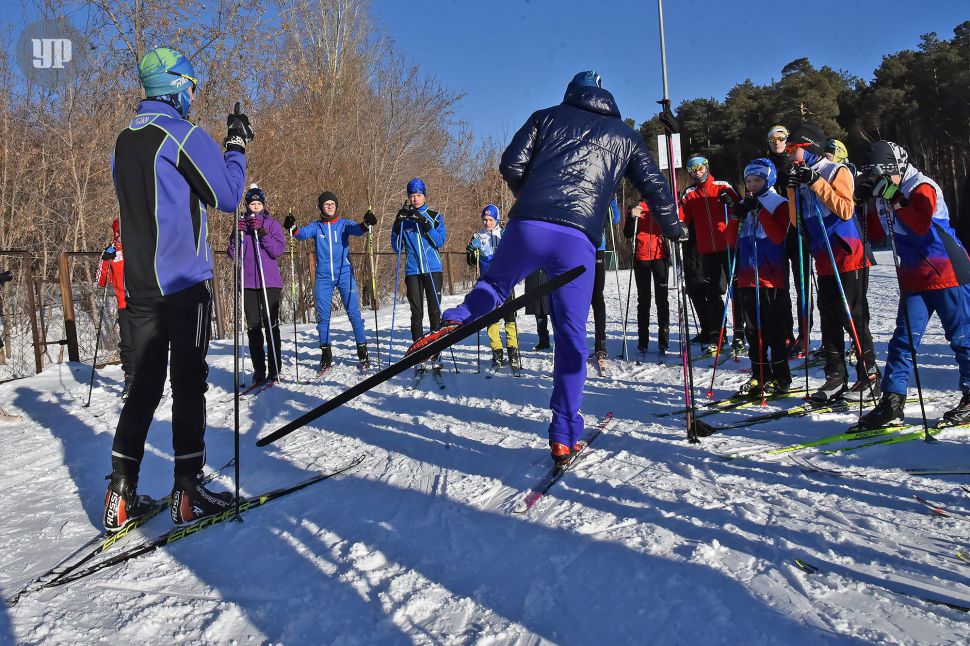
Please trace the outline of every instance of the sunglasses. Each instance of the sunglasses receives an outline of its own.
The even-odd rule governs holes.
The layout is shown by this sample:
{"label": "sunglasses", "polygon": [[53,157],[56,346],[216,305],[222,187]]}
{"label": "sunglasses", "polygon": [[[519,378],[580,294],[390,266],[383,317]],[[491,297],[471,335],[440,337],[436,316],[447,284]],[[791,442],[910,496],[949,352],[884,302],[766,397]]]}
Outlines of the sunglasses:
{"label": "sunglasses", "polygon": [[796,144],[791,143],[786,145],[785,150],[786,153],[792,153],[796,150],[800,148],[806,148],[813,144],[808,143]]}
{"label": "sunglasses", "polygon": [[197,89],[198,85],[198,79],[189,75],[177,72],[170,70],[166,70],[167,73],[176,76],[184,78],[188,80],[192,83],[192,87],[193,91]]}
{"label": "sunglasses", "polygon": [[787,141],[787,137],[783,136],[777,136],[773,137],[769,137],[768,140],[769,143],[782,143]]}

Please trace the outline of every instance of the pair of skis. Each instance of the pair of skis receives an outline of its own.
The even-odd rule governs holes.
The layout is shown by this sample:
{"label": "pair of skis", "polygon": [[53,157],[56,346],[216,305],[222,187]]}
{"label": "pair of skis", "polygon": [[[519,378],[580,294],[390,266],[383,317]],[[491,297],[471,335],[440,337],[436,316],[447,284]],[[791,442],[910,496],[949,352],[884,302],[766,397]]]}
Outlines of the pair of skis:
{"label": "pair of skis", "polygon": [[[6,600],[8,605],[16,604],[23,594],[68,584],[165,546],[236,517],[235,506],[215,515],[204,517],[184,526],[179,526],[86,567],[82,567],[109,549],[170,506],[170,498],[166,497],[157,501],[149,512],[125,526],[122,531],[115,533],[103,532],[86,543],[48,571],[33,579],[19,591]],[[295,484],[243,499],[238,506],[240,514],[319,482],[347,472],[361,464],[368,455],[362,454],[335,470],[318,474]],[[69,565],[64,564],[94,545],[83,557]]]}

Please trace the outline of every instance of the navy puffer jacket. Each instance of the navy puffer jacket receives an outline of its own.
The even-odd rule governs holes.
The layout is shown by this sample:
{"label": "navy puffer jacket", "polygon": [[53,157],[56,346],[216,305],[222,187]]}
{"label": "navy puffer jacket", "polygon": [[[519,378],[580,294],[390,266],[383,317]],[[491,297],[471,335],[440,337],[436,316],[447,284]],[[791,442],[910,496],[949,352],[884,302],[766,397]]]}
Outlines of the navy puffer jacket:
{"label": "navy puffer jacket", "polygon": [[517,200],[509,212],[509,220],[541,220],[578,228],[598,247],[603,234],[605,219],[622,178],[626,176],[640,192],[664,233],[674,238],[680,230],[675,203],[662,175],[639,134],[623,122],[612,95],[603,88],[584,86],[567,92],[562,104],[535,112],[516,134],[502,156],[500,171]]}

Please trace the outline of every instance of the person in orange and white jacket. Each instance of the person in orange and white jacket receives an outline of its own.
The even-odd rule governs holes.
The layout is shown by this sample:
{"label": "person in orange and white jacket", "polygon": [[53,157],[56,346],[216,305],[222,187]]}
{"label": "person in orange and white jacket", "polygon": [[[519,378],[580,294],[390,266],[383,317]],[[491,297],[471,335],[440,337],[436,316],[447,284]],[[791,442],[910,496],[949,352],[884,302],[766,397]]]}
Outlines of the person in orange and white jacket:
{"label": "person in orange and white jacket", "polygon": [[[681,218],[688,229],[693,229],[697,252],[700,257],[704,288],[699,295],[700,302],[696,302],[701,330],[698,341],[706,346],[718,342],[724,306],[722,298],[727,290],[731,264],[729,260],[735,245],[738,227],[737,222],[730,217],[733,212],[733,205],[740,201],[739,193],[727,182],[714,179],[710,172],[708,159],[698,154],[693,154],[688,158],[687,170],[694,184],[686,189],[680,202]],[[744,333],[739,310],[734,308],[734,338],[732,347],[736,354],[744,349]]]}
{"label": "person in orange and white jacket", "polygon": [[134,380],[135,368],[131,324],[127,314],[124,275],[124,260],[119,221],[117,217],[112,222],[113,235],[112,242],[107,246],[102,254],[97,280],[98,287],[105,287],[110,279],[117,300],[118,322],[120,333],[119,348],[122,367],[125,375],[125,381],[121,396],[122,401],[126,400]]}

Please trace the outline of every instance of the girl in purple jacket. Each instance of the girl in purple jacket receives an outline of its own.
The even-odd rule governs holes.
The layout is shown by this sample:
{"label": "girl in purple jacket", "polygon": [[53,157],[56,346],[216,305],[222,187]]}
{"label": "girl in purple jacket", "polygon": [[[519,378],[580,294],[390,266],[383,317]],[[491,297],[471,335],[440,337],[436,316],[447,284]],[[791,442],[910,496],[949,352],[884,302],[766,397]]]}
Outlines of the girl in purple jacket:
{"label": "girl in purple jacket", "polygon": [[[231,259],[235,258],[237,237],[242,239],[243,291],[243,301],[250,352],[254,367],[254,383],[268,379],[277,380],[281,361],[281,345],[279,329],[279,307],[283,283],[277,260],[285,251],[285,240],[282,226],[271,217],[265,205],[265,193],[254,183],[246,193],[247,212],[238,220],[237,227],[230,237],[227,251]],[[274,346],[270,354],[268,375],[264,340],[263,328]]]}

